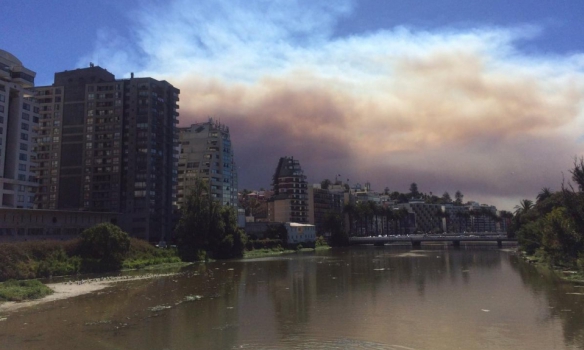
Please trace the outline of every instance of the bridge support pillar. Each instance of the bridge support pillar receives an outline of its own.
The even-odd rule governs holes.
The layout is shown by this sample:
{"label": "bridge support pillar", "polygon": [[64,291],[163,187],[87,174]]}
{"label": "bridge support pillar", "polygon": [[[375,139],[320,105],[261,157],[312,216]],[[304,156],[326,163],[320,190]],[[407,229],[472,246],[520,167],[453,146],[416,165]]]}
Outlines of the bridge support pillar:
{"label": "bridge support pillar", "polygon": [[460,242],[459,240],[455,240],[452,242],[454,247],[460,247]]}
{"label": "bridge support pillar", "polygon": [[502,240],[497,240],[497,244],[499,248],[502,248],[503,247]]}

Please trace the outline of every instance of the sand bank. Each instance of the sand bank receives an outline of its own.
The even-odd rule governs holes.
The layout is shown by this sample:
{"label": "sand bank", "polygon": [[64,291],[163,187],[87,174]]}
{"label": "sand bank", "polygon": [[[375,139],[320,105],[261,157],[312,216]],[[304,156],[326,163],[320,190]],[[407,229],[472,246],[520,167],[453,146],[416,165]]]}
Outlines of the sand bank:
{"label": "sand bank", "polygon": [[65,299],[74,297],[98,291],[106,288],[115,283],[121,282],[157,278],[175,275],[178,273],[169,273],[165,274],[147,274],[135,276],[122,276],[90,279],[84,280],[83,279],[59,283],[46,284],[46,286],[52,289],[54,293],[40,299],[21,302],[0,302],[0,314],[11,312],[19,309],[53,301]]}

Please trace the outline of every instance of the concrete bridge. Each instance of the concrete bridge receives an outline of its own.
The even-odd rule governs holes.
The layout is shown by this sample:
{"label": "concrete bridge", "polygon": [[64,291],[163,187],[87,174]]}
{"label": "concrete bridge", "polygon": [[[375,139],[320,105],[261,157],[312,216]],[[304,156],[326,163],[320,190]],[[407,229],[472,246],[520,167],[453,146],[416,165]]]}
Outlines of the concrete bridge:
{"label": "concrete bridge", "polygon": [[496,242],[500,248],[504,242],[517,242],[517,239],[513,238],[509,238],[505,235],[496,233],[488,234],[483,233],[479,235],[420,235],[398,236],[370,237],[350,237],[350,243],[353,245],[372,244],[378,246],[382,246],[391,243],[409,243],[415,247],[420,247],[423,242],[435,243],[436,242],[451,242],[455,246],[460,246],[460,242]]}

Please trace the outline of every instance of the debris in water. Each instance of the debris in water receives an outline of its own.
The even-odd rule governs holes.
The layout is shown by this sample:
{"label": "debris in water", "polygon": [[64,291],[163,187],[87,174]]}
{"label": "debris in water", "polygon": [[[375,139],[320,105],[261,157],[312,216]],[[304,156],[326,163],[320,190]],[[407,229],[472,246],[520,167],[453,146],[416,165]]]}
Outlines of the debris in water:
{"label": "debris in water", "polygon": [[5,318],[0,318],[0,322],[5,321],[8,319],[4,317]]}
{"label": "debris in water", "polygon": [[169,309],[172,307],[170,306],[163,305],[159,305],[157,306],[153,306],[155,307],[148,308],[148,310],[154,312],[161,311],[165,309]]}
{"label": "debris in water", "polygon": [[203,297],[199,295],[189,295],[185,297],[184,301],[188,302],[193,301],[197,301],[202,299]]}
{"label": "debris in water", "polygon": [[584,293],[567,293],[565,294],[572,295],[584,295]]}
{"label": "debris in water", "polygon": [[490,312],[490,310],[485,309],[481,309],[481,311],[486,312]]}
{"label": "debris in water", "polygon": [[384,268],[377,268],[379,269],[374,269],[374,271],[383,271],[386,269]]}

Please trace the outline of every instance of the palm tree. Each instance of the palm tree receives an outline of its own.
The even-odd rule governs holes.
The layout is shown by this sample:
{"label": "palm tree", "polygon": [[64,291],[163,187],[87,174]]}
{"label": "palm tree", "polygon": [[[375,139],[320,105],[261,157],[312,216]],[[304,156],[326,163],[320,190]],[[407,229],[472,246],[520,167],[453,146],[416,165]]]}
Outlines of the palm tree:
{"label": "palm tree", "polygon": [[352,203],[347,203],[343,208],[343,213],[348,216],[349,226],[349,236],[352,236],[353,228],[353,221],[355,217],[356,213],[356,208],[354,204]]}
{"label": "palm tree", "polygon": [[541,189],[540,193],[539,193],[536,198],[538,204],[539,203],[550,197],[551,197],[552,194],[550,188],[546,187],[545,187]]}
{"label": "palm tree", "polygon": [[534,207],[533,201],[532,201],[528,199],[524,199],[520,201],[519,205],[517,205],[514,207],[515,211],[515,215],[518,216],[528,211]]}

